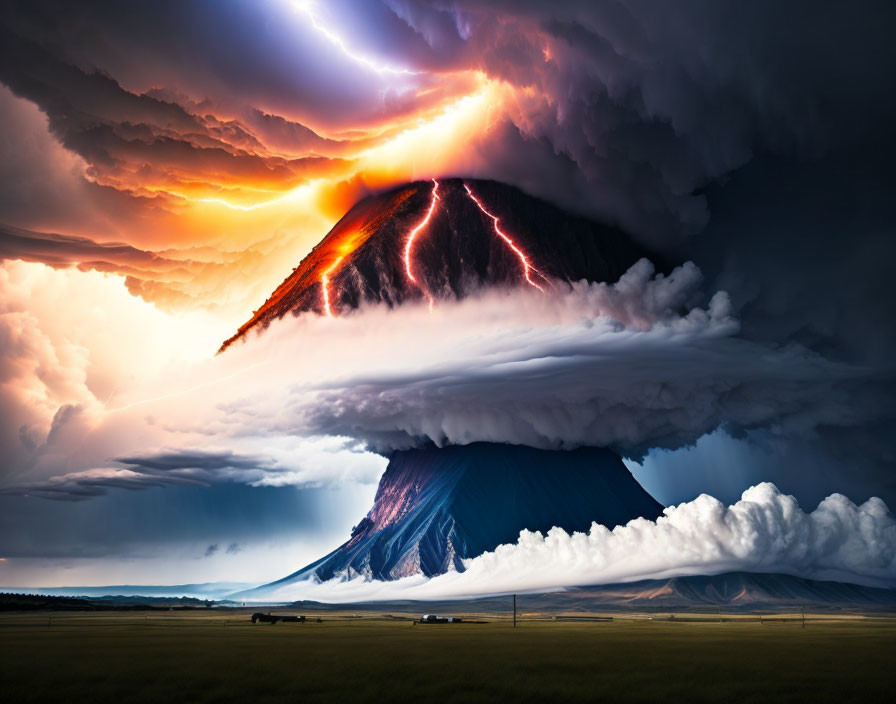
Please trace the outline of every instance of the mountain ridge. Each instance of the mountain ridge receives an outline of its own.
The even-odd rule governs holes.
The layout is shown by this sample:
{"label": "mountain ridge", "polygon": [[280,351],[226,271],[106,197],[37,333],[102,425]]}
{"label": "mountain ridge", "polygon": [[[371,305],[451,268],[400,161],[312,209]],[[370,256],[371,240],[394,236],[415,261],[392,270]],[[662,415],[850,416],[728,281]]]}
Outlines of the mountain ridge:
{"label": "mountain ridge", "polygon": [[[708,575],[693,575],[567,588],[552,592],[517,593],[518,609],[523,612],[583,613],[601,611],[626,611],[715,610],[721,607],[733,611],[775,611],[798,610],[804,607],[820,609],[852,609],[874,611],[896,611],[896,589],[825,580],[816,580],[780,573],[756,573],[739,571]],[[308,600],[291,602],[296,607],[385,611],[406,608],[435,612],[441,609],[448,613],[455,612],[462,606],[463,612],[484,613],[507,613],[510,607],[509,596],[486,596],[435,600],[389,600],[369,602],[360,601],[329,604]]]}

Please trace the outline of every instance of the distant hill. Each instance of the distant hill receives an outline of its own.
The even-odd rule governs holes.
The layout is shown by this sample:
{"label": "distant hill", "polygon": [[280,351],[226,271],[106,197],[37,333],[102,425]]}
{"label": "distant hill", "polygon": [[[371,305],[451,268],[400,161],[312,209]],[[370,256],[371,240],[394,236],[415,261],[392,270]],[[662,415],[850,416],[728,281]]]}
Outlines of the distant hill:
{"label": "distant hill", "polygon": [[[619,584],[589,586],[548,593],[520,594],[517,598],[519,612],[578,613],[614,610],[655,611],[716,609],[753,611],[798,609],[802,607],[814,609],[896,610],[896,589],[868,587],[849,583],[806,579],[783,574],[733,572],[710,576],[688,576],[648,580]],[[305,601],[293,603],[294,607],[321,608],[336,610],[419,610],[432,613],[461,611],[479,613],[506,613],[510,607],[510,599],[507,595],[466,600],[422,601],[409,600],[331,605]]]}
{"label": "distant hill", "polygon": [[0,593],[0,611],[138,611],[210,608],[215,602],[184,597],[174,598],[157,597],[113,596],[86,598],[34,594]]}
{"label": "distant hill", "polygon": [[645,580],[624,584],[585,587],[537,597],[556,608],[571,611],[582,611],[604,606],[631,608],[655,607],[660,608],[698,607],[753,608],[814,606],[859,607],[877,607],[896,608],[896,589],[876,588],[841,582],[813,580],[782,574],[770,574],[734,572],[711,576],[687,576],[656,580]]}
{"label": "distant hill", "polygon": [[219,600],[229,594],[255,586],[251,583],[231,582],[210,582],[202,583],[171,585],[117,585],[95,586],[37,587],[8,587],[0,586],[0,592],[50,596],[83,597],[90,599],[109,596],[120,597],[137,597],[176,598],[185,597],[201,600],[206,599]]}
{"label": "distant hill", "polygon": [[[783,574],[732,572],[709,576],[685,576],[617,584],[588,586],[547,593],[518,594],[518,611],[570,614],[604,611],[694,611],[722,609],[729,611],[773,611],[806,609],[825,610],[896,611],[896,589],[871,587],[842,582],[806,579]],[[71,610],[86,611],[109,610],[139,610],[204,608],[213,602],[192,598],[171,598],[146,596],[64,597],[33,594],[0,593],[0,611],[21,610]],[[332,604],[310,601],[292,602],[295,608],[337,611],[399,611],[487,613],[506,613],[510,608],[510,596],[491,596],[471,599],[431,601],[402,600]],[[222,601],[219,606],[239,606],[236,602]]]}

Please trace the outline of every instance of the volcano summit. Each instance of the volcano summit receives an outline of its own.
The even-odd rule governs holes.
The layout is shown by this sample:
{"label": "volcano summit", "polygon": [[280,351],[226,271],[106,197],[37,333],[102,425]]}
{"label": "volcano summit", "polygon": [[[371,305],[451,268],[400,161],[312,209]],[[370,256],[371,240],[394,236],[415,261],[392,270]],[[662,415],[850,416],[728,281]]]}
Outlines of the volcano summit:
{"label": "volcano summit", "polygon": [[341,310],[358,307],[364,300],[396,305],[408,300],[428,300],[431,305],[444,298],[463,298],[484,285],[530,285],[543,289],[573,281],[614,281],[647,253],[619,230],[572,215],[503,183],[491,181],[443,179],[415,182],[363,200],[354,205],[243,326],[221,346],[221,351],[254,329],[261,330],[288,313],[298,314],[311,311],[324,315],[338,315]]}
{"label": "volcano summit", "polygon": [[[333,317],[366,301],[398,305],[406,301],[428,301],[432,310],[441,300],[462,298],[483,287],[532,287],[548,294],[575,281],[615,281],[646,253],[620,231],[570,215],[509,186],[490,181],[435,179],[413,183],[357,203],[221,350],[253,329],[263,330],[272,320],[305,311]],[[465,445],[398,450],[392,454],[370,512],[353,530],[349,540],[326,556],[279,581],[253,590],[253,599],[296,581],[362,578],[388,580],[419,574],[431,576],[465,569],[464,560],[516,540],[523,529],[547,531],[556,526],[570,532],[588,530],[594,521],[612,527],[639,517],[655,519],[663,509],[635,480],[617,455],[606,448],[586,447],[568,451],[553,451],[500,443],[474,443]]]}

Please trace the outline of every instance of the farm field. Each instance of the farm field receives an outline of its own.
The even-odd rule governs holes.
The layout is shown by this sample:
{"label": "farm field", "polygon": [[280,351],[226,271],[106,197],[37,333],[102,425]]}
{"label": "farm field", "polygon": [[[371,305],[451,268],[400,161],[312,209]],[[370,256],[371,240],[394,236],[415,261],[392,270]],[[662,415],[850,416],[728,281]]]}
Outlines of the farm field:
{"label": "farm field", "polygon": [[202,611],[78,613],[16,612],[0,614],[0,680],[6,702],[331,702],[372,701],[655,702],[665,700],[696,702],[883,701],[896,689],[896,618],[879,616],[829,617],[808,614],[804,629],[798,615],[774,614],[763,619],[689,614],[661,615],[614,614],[613,622],[536,620],[538,615],[527,614],[515,630],[507,617],[483,614],[486,624],[421,625],[380,614],[310,613],[308,623],[251,624],[251,610],[217,610]]}

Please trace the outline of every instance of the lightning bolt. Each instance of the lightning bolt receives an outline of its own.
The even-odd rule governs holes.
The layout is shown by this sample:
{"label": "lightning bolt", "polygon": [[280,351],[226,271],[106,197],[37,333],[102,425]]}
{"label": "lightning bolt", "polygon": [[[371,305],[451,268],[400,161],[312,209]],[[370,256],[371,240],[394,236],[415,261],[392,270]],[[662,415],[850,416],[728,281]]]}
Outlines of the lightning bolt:
{"label": "lightning bolt", "polygon": [[[438,192],[439,184],[436,179],[432,179],[434,185],[432,190],[430,206],[425,217],[413,228],[409,234],[405,244],[404,258],[406,273],[409,280],[423,290],[413,273],[411,262],[411,254],[414,241],[417,235],[429,222],[433,214],[437,203],[440,199]],[[434,301],[432,297],[428,292],[424,291],[429,301],[430,310],[433,309]]]}
{"label": "lightning bolt", "polygon": [[421,72],[403,68],[398,68],[385,64],[379,63],[367,56],[362,55],[352,50],[343,38],[322,24],[315,13],[314,0],[300,0],[294,3],[296,10],[303,12],[308,18],[311,26],[351,60],[381,75],[385,74],[398,75],[419,75]]}
{"label": "lightning bolt", "polygon": [[543,279],[547,281],[546,277],[533,266],[532,266],[524,253],[520,250],[509,236],[500,229],[498,217],[494,215],[485,208],[482,203],[473,193],[467,184],[463,184],[469,196],[482,212],[492,220],[495,232],[508,246],[516,255],[519,259],[522,265],[525,278],[528,284],[543,292],[543,288],[533,281],[530,275],[532,271],[537,274]]}
{"label": "lightning bolt", "polygon": [[331,309],[329,291],[329,277],[340,263],[344,257],[338,257],[328,269],[322,274],[321,278],[323,302],[324,311],[326,316],[331,318],[334,317],[333,313]]}

